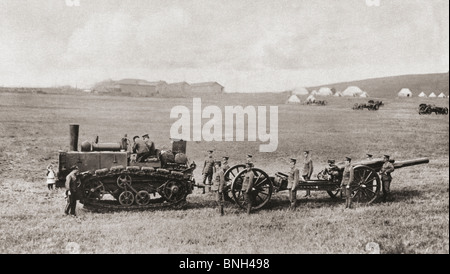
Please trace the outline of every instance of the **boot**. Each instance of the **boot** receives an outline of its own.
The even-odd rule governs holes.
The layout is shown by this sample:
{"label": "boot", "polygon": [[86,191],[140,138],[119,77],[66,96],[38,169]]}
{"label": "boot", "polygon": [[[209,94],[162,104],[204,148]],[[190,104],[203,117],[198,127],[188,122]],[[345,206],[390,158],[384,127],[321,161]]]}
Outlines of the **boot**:
{"label": "boot", "polygon": [[224,216],[224,208],[221,204],[220,208],[220,212],[221,216]]}
{"label": "boot", "polygon": [[247,215],[250,215],[251,211],[251,204],[248,204],[247,207]]}

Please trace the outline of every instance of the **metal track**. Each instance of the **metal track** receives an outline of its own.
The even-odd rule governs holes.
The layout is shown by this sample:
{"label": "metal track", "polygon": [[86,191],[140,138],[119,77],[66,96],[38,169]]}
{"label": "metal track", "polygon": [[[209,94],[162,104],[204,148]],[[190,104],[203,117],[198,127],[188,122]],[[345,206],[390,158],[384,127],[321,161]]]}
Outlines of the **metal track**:
{"label": "metal track", "polygon": [[[163,195],[159,198],[150,200],[149,204],[145,205],[141,205],[133,204],[128,206],[120,204],[118,200],[105,200],[91,199],[84,197],[81,202],[87,210],[100,212],[119,211],[147,210],[154,209],[172,208],[179,209],[183,208],[186,203],[186,196],[191,193],[190,184],[184,176],[183,172],[176,171],[172,171],[165,169],[142,169],[139,167],[113,167],[110,169],[104,169],[82,173],[81,184],[81,190],[85,196],[85,188],[90,182],[110,180],[123,175],[128,175],[132,178],[148,181],[148,185],[152,185],[152,181],[163,181],[167,182],[155,189],[160,193],[159,188],[163,187],[169,181],[174,181],[179,182],[184,188],[181,194],[181,200],[174,202],[168,201],[168,198]],[[129,186],[128,190],[132,190],[135,191],[133,187]]]}

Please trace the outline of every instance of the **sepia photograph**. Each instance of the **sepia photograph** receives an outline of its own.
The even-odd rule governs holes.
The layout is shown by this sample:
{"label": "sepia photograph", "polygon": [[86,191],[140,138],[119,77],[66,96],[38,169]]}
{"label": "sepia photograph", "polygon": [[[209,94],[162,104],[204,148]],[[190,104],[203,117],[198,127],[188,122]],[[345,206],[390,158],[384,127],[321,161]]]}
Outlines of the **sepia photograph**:
{"label": "sepia photograph", "polygon": [[449,0],[115,0],[0,0],[0,254],[169,254],[168,269],[176,271],[252,270],[273,271],[281,264],[278,255],[333,254],[449,254]]}

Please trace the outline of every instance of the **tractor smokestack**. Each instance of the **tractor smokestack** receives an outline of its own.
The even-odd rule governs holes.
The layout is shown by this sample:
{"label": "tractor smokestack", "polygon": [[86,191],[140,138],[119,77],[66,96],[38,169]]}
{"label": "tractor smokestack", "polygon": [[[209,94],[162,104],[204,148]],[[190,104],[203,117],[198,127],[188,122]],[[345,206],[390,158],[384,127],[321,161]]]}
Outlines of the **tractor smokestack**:
{"label": "tractor smokestack", "polygon": [[78,141],[79,129],[79,125],[75,124],[71,124],[70,127],[70,142],[69,151],[78,151]]}

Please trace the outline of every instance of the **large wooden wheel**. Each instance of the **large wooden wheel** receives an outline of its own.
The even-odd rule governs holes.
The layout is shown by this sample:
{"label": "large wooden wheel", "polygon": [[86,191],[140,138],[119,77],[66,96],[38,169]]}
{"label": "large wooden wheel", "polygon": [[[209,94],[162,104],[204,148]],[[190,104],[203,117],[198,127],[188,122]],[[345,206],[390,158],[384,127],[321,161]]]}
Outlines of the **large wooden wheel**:
{"label": "large wooden wheel", "polygon": [[[252,206],[253,209],[259,209],[268,203],[271,197],[273,190],[273,185],[271,180],[267,174],[263,170],[256,168],[252,168],[252,172],[254,173],[254,178],[252,196],[253,205]],[[242,208],[246,209],[246,204],[244,195],[242,191],[242,184],[245,176],[246,170],[242,170],[242,171],[238,173],[236,177],[233,179],[231,187],[231,193],[234,201]]]}
{"label": "large wooden wheel", "polygon": [[245,169],[246,165],[244,164],[239,164],[231,167],[226,171],[224,175],[225,181],[224,194],[224,198],[225,200],[230,202],[234,202],[234,200],[231,191],[231,186],[233,181],[240,172]]}
{"label": "large wooden wheel", "polygon": [[352,187],[353,199],[356,203],[370,204],[375,201],[378,197],[380,192],[381,186],[380,178],[375,170],[367,166],[362,165],[354,167],[354,183]]}

